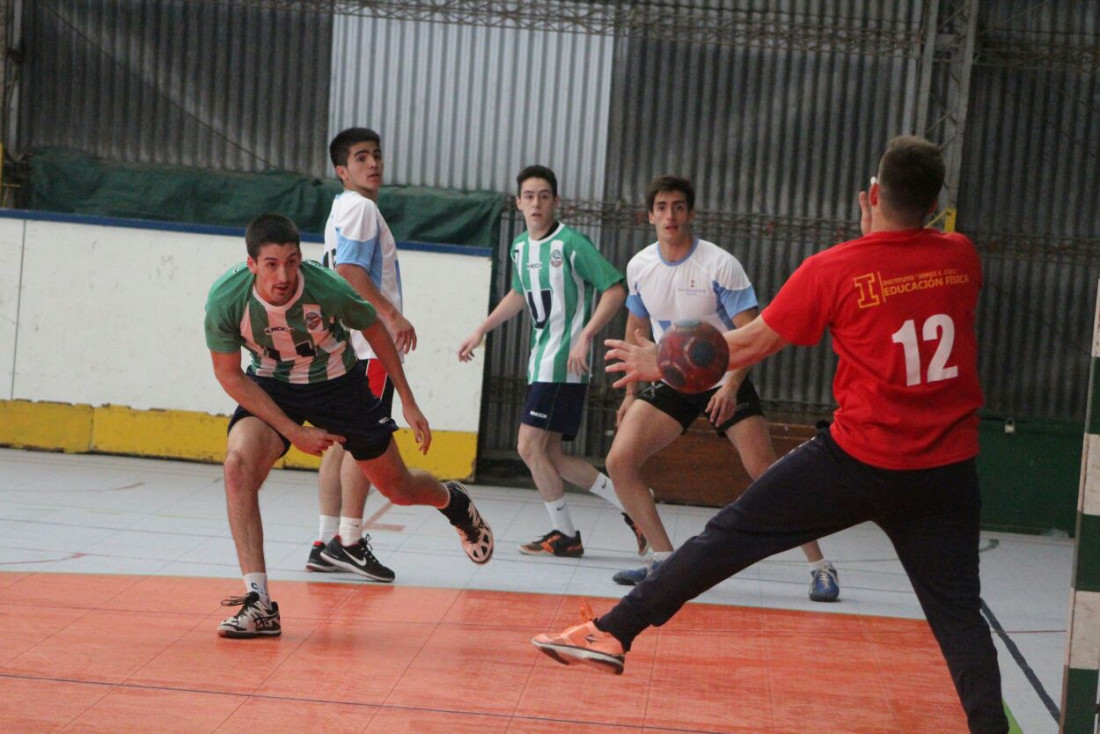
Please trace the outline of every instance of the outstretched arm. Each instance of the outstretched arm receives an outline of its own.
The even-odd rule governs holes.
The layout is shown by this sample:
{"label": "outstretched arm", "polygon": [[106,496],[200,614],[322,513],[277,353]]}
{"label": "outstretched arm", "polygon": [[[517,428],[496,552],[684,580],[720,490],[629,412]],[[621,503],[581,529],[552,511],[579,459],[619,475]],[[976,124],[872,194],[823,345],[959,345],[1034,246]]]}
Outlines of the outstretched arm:
{"label": "outstretched arm", "polygon": [[218,381],[229,396],[253,415],[262,420],[305,453],[317,456],[334,443],[342,443],[344,438],[318,428],[301,426],[289,418],[278,406],[267,393],[246,376],[240,367],[241,353],[226,353],[211,351],[214,372]]}
{"label": "outstretched arm", "polygon": [[[619,340],[605,340],[605,346],[609,347],[605,359],[610,363],[605,371],[623,373],[622,377],[614,383],[613,387],[624,387],[633,382],[659,380],[660,373],[657,363],[657,345],[648,339],[638,338],[638,345]],[[744,327],[723,334],[730,349],[729,369],[748,367],[777,352],[789,344],[761,318],[756,318]]]}
{"label": "outstretched arm", "polygon": [[626,290],[621,282],[613,285],[606,290],[602,292],[592,316],[581,332],[580,337],[568,356],[568,372],[575,374],[582,374],[590,370],[589,355],[592,340],[599,331],[609,322],[625,301],[626,297]]}
{"label": "outstretched arm", "polygon": [[473,357],[473,350],[479,346],[489,332],[524,309],[526,302],[523,294],[511,289],[506,296],[501,300],[485,320],[460,345],[458,353],[459,360],[463,362],[470,361]]}

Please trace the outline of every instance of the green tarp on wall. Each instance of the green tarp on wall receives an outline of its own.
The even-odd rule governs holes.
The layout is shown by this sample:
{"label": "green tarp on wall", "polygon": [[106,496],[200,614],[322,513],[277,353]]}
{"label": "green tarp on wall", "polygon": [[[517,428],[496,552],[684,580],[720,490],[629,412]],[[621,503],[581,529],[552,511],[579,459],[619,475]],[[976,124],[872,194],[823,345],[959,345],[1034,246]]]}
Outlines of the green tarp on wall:
{"label": "green tarp on wall", "polygon": [[[213,172],[194,168],[114,163],[69,149],[48,148],[37,150],[30,160],[29,209],[42,211],[237,227],[244,227],[253,217],[265,212],[279,212],[293,219],[303,232],[322,233],[333,198],[342,190],[339,181],[314,179],[288,172],[241,173]],[[378,204],[398,241],[416,241],[495,248],[499,238],[502,196],[494,192],[470,192],[412,187],[383,186]]]}

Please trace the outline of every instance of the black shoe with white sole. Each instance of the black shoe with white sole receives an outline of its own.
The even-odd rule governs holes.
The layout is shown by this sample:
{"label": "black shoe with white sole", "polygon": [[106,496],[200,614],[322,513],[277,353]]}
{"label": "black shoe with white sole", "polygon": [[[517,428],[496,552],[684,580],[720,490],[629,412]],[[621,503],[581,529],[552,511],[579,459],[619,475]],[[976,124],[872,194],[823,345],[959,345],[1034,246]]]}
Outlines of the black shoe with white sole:
{"label": "black shoe with white sole", "polygon": [[321,554],[326,545],[320,541],[314,541],[305,567],[309,571],[327,573],[335,572],[342,570],[330,562],[323,558]]}
{"label": "black shoe with white sole", "polygon": [[394,572],[385,566],[374,556],[369,543],[369,536],[362,537],[354,546],[342,546],[340,536],[336,536],[319,552],[322,558],[340,569],[351,572],[372,580],[382,582],[393,582],[395,578]]}

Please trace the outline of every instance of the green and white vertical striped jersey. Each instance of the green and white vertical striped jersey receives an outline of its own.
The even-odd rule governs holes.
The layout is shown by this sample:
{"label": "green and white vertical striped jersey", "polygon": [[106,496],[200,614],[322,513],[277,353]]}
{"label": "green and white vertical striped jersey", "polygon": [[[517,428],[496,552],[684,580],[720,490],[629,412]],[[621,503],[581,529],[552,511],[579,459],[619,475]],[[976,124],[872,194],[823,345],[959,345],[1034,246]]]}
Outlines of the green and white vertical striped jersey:
{"label": "green and white vertical striped jersey", "polygon": [[365,329],[375,322],[376,314],[372,306],[361,298],[342,277],[316,263],[302,261],[296,293],[285,306],[273,306],[259,297],[254,288],[255,277],[244,263],[232,268],[212,285],[206,304],[205,329],[207,345],[211,351],[222,353],[238,352],[242,346],[252,354],[251,368],[256,375],[296,384],[323,382],[346,374],[356,363],[356,355],[349,345],[348,328]]}
{"label": "green and white vertical striped jersey", "polygon": [[544,239],[532,240],[525,231],[513,242],[510,253],[514,266],[512,280],[513,289],[524,295],[531,317],[531,351],[528,368],[528,382],[571,383],[587,384],[588,374],[570,374],[568,370],[568,355],[592,314],[596,294],[623,280],[624,276],[602,257],[591,241],[585,235],[558,223]]}

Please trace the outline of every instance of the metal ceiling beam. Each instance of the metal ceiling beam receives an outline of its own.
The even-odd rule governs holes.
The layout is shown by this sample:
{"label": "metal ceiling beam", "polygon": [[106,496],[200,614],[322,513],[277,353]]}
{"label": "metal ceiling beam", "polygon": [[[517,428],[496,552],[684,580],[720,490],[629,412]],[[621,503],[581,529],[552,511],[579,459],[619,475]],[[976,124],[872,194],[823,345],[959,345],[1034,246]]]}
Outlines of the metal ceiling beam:
{"label": "metal ceiling beam", "polygon": [[539,3],[491,0],[345,0],[216,0],[220,4],[396,20],[573,33],[771,49],[854,53],[898,57],[915,57],[921,52],[917,31],[901,20],[870,27],[858,18],[824,18],[814,15],[775,11],[721,9],[676,5],[660,2],[599,2],[563,1]]}
{"label": "metal ceiling beam", "polygon": [[[857,19],[831,19],[779,11],[719,9],[652,1],[630,2],[623,0],[562,0],[538,3],[492,0],[213,0],[216,4],[383,19],[615,36],[770,49],[855,53],[910,58],[919,56],[929,37],[897,20],[893,26],[867,27]],[[1082,73],[1100,71],[1100,34],[1019,34],[1007,29],[988,29],[976,37],[974,64]],[[947,2],[947,14],[959,2]],[[211,0],[188,0],[209,5]]]}
{"label": "metal ceiling beam", "polygon": [[917,130],[923,130],[923,135],[938,144],[943,153],[946,170],[945,183],[940,202],[946,231],[954,230],[954,225],[971,75],[974,63],[977,32],[978,0],[927,0],[925,14],[926,33],[917,111]]}

